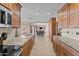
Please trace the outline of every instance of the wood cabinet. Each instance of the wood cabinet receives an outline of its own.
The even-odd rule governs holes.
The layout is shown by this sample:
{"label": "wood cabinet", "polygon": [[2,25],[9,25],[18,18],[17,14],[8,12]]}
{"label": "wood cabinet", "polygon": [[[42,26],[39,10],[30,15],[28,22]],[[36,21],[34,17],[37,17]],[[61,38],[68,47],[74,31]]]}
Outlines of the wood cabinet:
{"label": "wood cabinet", "polygon": [[62,11],[60,9],[58,12],[58,29],[61,29],[62,27]]}
{"label": "wood cabinet", "polygon": [[21,23],[20,17],[17,17],[17,16],[13,14],[12,17],[12,27],[14,27],[19,28],[20,26],[20,21]]}
{"label": "wood cabinet", "polygon": [[67,22],[68,24],[68,6],[67,5],[69,4],[64,5],[64,7],[62,9],[62,26],[63,28],[67,28],[68,26]]}
{"label": "wood cabinet", "polygon": [[69,8],[68,4],[65,4],[58,12],[58,24],[59,22],[58,26],[59,24],[59,29],[62,28],[67,28],[68,26],[69,14]]}
{"label": "wood cabinet", "polygon": [[12,21],[13,19],[12,23],[12,27],[20,27],[21,19],[21,8],[20,4],[16,3],[12,3],[12,10],[11,8],[12,12],[13,16],[12,17]]}
{"label": "wood cabinet", "polygon": [[1,5],[8,9],[9,10],[11,10],[11,3],[0,3],[0,5]]}
{"label": "wood cabinet", "polygon": [[49,37],[50,41],[53,41],[53,35],[56,35],[56,18],[51,18],[49,21]]}
{"label": "wood cabinet", "polygon": [[60,41],[61,38],[57,36],[52,37],[54,38],[53,41],[53,45],[55,52],[57,56],[79,56],[79,52],[70,46],[66,44],[62,41]]}
{"label": "wood cabinet", "polygon": [[55,39],[53,39],[53,44],[54,50],[57,56],[60,56],[61,55],[61,51],[60,42],[57,38]]}
{"label": "wood cabinet", "polygon": [[22,6],[18,3],[1,3],[2,7],[3,5],[4,7],[12,12],[12,27],[17,28],[18,27],[19,28],[20,27],[21,19],[21,8]]}
{"label": "wood cabinet", "polygon": [[[68,28],[79,27],[79,3],[69,3],[67,4],[66,4],[59,10],[58,15],[58,27],[61,28],[59,27],[64,28]],[[61,22],[60,20],[61,18]],[[60,15],[61,15],[61,16],[60,17]]]}
{"label": "wood cabinet", "polygon": [[21,14],[20,16],[21,12],[21,8],[20,4],[16,3],[12,3],[12,10],[13,14],[14,14],[19,17],[21,17]]}
{"label": "wood cabinet", "polygon": [[77,24],[77,27],[79,27],[79,3],[77,3],[76,6],[77,9],[76,10],[77,17],[76,15],[77,22],[76,20]]}
{"label": "wood cabinet", "polygon": [[22,50],[21,56],[28,56],[29,54],[29,41],[28,41],[22,46],[23,52]]}
{"label": "wood cabinet", "polygon": [[68,26],[69,28],[73,27],[77,27],[77,22],[76,15],[77,17],[76,10],[77,10],[76,5],[77,7],[76,3],[70,3],[69,6],[69,12],[70,10],[69,17],[69,22]]}
{"label": "wood cabinet", "polygon": [[21,56],[29,56],[33,47],[35,41],[35,37],[33,36],[30,38],[29,39],[22,47],[23,51],[22,50]]}
{"label": "wood cabinet", "polygon": [[61,49],[61,56],[72,56],[72,52],[71,54],[72,51],[71,51],[69,46],[68,46],[62,42],[61,43],[61,47],[60,45]]}
{"label": "wood cabinet", "polygon": [[69,3],[70,15],[76,13],[76,3]]}
{"label": "wood cabinet", "polygon": [[70,15],[69,24],[69,28],[73,27],[77,27],[77,25],[76,21],[77,23],[76,14],[77,13]]}

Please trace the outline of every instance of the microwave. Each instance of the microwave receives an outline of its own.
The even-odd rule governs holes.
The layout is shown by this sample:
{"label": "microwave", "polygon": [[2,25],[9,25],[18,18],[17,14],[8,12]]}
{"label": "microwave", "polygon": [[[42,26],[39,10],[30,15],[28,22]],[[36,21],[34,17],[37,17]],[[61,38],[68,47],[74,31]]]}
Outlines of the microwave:
{"label": "microwave", "polygon": [[6,16],[5,11],[4,11],[0,9],[0,24],[5,24],[6,18]]}
{"label": "microwave", "polygon": [[0,9],[0,27],[11,27],[12,23],[12,17],[11,12],[6,10]]}
{"label": "microwave", "polygon": [[10,25],[11,27],[12,23],[12,17],[11,13],[6,13],[6,25]]}

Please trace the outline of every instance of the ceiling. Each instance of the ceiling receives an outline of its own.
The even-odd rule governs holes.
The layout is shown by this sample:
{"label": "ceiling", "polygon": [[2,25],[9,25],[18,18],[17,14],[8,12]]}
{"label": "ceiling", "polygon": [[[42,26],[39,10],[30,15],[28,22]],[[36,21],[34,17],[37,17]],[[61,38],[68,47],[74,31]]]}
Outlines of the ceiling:
{"label": "ceiling", "polygon": [[65,4],[63,3],[21,3],[22,7],[21,17],[23,22],[40,22],[38,23],[43,22],[48,22],[49,19],[53,17],[56,17],[57,16],[57,12],[59,8],[60,8]]}

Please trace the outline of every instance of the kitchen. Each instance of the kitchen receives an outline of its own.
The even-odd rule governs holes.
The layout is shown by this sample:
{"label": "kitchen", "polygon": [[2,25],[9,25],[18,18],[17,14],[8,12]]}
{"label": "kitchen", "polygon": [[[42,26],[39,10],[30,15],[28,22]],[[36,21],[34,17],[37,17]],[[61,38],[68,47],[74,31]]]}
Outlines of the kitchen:
{"label": "kitchen", "polygon": [[[0,37],[1,35],[0,40],[0,55],[3,56],[1,55],[6,56],[19,56],[20,54],[24,56],[25,55],[29,55],[30,52],[34,43],[34,34],[27,34],[27,36],[23,33],[20,32],[21,30],[24,31],[24,29],[19,27],[23,27],[21,25],[21,10],[22,6],[18,3],[0,3]],[[25,50],[26,48],[27,50],[28,51]],[[25,47],[26,46],[28,47]]]}
{"label": "kitchen", "polygon": [[[79,25],[79,20],[78,22],[79,14],[79,3],[45,3],[47,4],[41,3],[34,4],[28,3],[30,4],[26,3],[0,3],[0,56],[28,56],[32,55],[33,56],[32,51],[33,51],[35,46],[36,46],[35,50],[36,48],[37,49],[37,46],[39,47],[38,51],[39,51],[37,55],[37,53],[36,50],[33,53],[36,53],[34,56],[38,55],[45,56],[50,55],[48,52],[45,52],[45,54],[39,54],[40,52],[40,50],[39,49],[43,49],[43,53],[45,50],[43,48],[48,48],[50,45],[48,44],[51,44],[51,47],[52,48],[48,49],[54,51],[52,52],[50,50],[51,55],[51,56],[75,56],[79,56],[79,43],[78,45],[79,41],[78,39],[79,37],[79,30],[78,32],[79,28],[78,29]],[[36,45],[37,38],[36,40],[37,35],[36,34],[37,29],[40,30],[44,30],[45,34],[46,35],[42,35],[42,37],[47,37],[47,40],[50,41],[47,45],[42,42],[45,40],[40,40],[41,44],[39,42],[39,39],[37,44]],[[49,11],[45,16],[43,15],[40,17],[39,15],[43,12],[47,12],[45,9],[44,11],[43,8],[44,6],[46,9],[51,9],[49,10],[53,11],[53,15],[50,15]],[[37,11],[32,13],[32,14],[30,13],[33,11],[27,8],[33,8],[34,12],[35,10],[35,9],[39,8],[39,10],[39,11],[43,10],[41,13],[40,13]],[[43,18],[41,17],[48,17],[49,21],[48,19],[47,22],[42,22],[45,21],[47,20],[40,20],[40,18]],[[28,17],[28,19],[27,18],[26,16],[29,16],[25,14],[25,13],[30,14],[32,15],[31,16],[32,17]],[[38,19],[37,21],[38,18],[35,19],[36,22],[32,22],[34,21],[34,18],[33,17],[39,17],[39,21]],[[26,19],[30,22],[27,22],[26,21],[26,20],[22,20],[25,18]],[[32,16],[33,13],[36,13],[36,16],[34,15]],[[38,36],[38,38],[42,39],[41,38],[41,36]],[[53,52],[56,54],[54,55],[55,54],[52,55]],[[43,7],[41,7],[39,6],[43,6]],[[42,48],[41,47],[39,46],[42,46]],[[46,5],[47,7],[45,7]],[[42,8],[41,10],[40,9],[41,8]],[[51,18],[49,17],[51,16]],[[39,44],[41,45],[37,45]],[[30,11],[27,11],[28,10]],[[57,16],[54,16],[55,15]]]}

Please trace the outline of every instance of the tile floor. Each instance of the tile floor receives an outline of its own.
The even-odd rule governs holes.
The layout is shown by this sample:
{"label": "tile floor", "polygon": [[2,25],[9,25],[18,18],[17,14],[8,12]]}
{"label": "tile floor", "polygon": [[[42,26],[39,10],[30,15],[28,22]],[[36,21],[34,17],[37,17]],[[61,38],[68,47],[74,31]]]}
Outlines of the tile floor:
{"label": "tile floor", "polygon": [[31,56],[55,56],[55,52],[54,52],[52,43],[48,40],[50,39],[46,39],[46,37],[36,37],[35,39],[35,43],[30,55]]}

